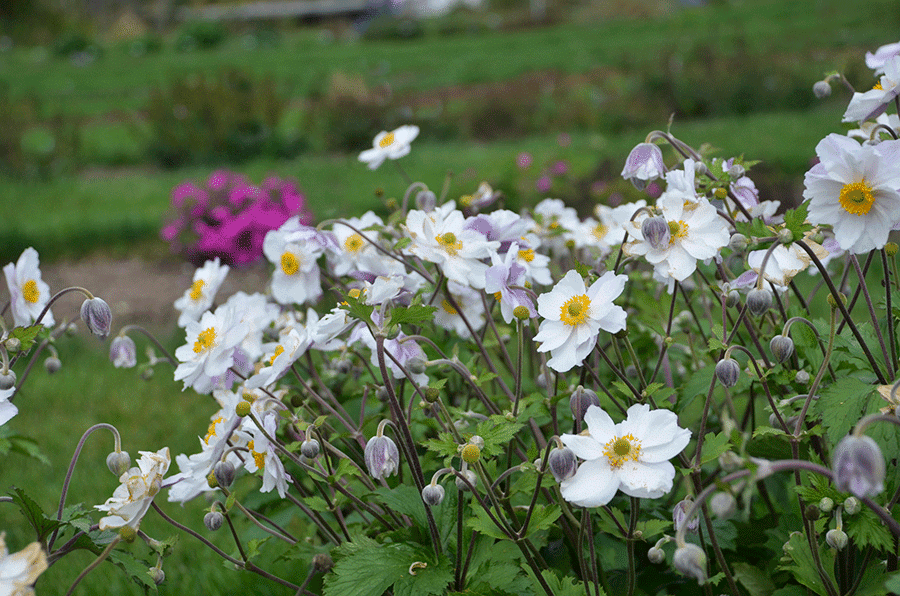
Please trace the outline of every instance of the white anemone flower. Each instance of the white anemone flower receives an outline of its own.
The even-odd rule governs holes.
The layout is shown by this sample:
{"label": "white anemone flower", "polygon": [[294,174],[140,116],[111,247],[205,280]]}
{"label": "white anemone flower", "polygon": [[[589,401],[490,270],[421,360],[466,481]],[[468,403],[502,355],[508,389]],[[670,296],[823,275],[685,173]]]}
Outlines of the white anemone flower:
{"label": "white anemone flower", "polygon": [[889,103],[900,95],[900,56],[893,56],[884,63],[883,72],[879,80],[871,90],[861,93],[854,93],[842,119],[845,122],[859,122],[871,119],[885,112]]}
{"label": "white anemone flower", "polygon": [[891,129],[896,133],[900,134],[900,117],[895,114],[888,114],[884,113],[877,117],[874,121],[860,122],[859,124],[860,128],[847,131],[847,136],[853,138],[859,139],[864,142],[872,140],[874,145],[887,138],[887,133],[882,127],[873,139],[872,134],[875,130],[876,126],[882,125]]}
{"label": "white anemone flower", "polygon": [[867,52],[865,56],[865,60],[867,67],[874,70],[876,75],[884,72],[885,63],[890,59],[900,54],[900,42],[896,42],[881,46],[873,53]]}
{"label": "white anemone flower", "polygon": [[215,259],[206,261],[203,266],[195,271],[192,285],[184,293],[182,297],[175,301],[174,306],[181,313],[177,323],[179,327],[185,327],[188,321],[197,321],[205,311],[211,307],[217,293],[230,269],[229,265],[221,265],[220,260],[217,256]]}
{"label": "white anemone flower", "polygon": [[256,388],[267,387],[273,383],[285,373],[297,359],[305,353],[311,344],[311,339],[306,329],[302,327],[298,329],[290,329],[288,333],[282,335],[278,343],[274,345],[266,355],[265,366],[256,374],[249,378],[246,382],[247,388]]}
{"label": "white anemone flower", "polygon": [[710,259],[718,255],[720,249],[728,244],[730,238],[729,223],[720,216],[706,198],[700,197],[694,202],[687,200],[678,192],[658,199],[657,207],[668,224],[670,234],[668,241],[657,242],[655,246],[642,235],[641,225],[647,216],[643,213],[630,223],[628,228],[629,234],[635,238],[623,247],[625,254],[643,256],[654,266],[655,272],[660,278],[669,278],[681,282],[696,271],[696,261]]}
{"label": "white anemone flower", "polygon": [[267,259],[276,266],[271,282],[272,294],[276,301],[283,305],[300,304],[316,302],[322,294],[320,272],[317,260],[323,253],[328,243],[327,239],[314,228],[300,225],[298,217],[292,217],[277,230],[273,230],[267,233],[263,245],[263,252]]}
{"label": "white anemone flower", "polygon": [[251,457],[246,457],[244,465],[248,472],[253,473],[258,470],[262,470],[262,485],[259,491],[266,493],[276,489],[280,497],[284,498],[288,488],[289,479],[282,462],[278,456],[277,448],[271,444],[268,437],[274,437],[277,430],[279,417],[278,413],[272,410],[267,410],[262,413],[254,412],[259,416],[264,432],[251,423],[245,423],[244,429],[251,438],[247,444]]}
{"label": "white anemone flower", "polygon": [[805,174],[804,198],[809,200],[808,219],[811,223],[832,225],[836,239],[842,248],[854,254],[860,254],[884,247],[892,228],[900,222],[900,170],[895,167],[900,159],[900,141],[886,141],[874,146],[862,145],[847,137],[832,132],[815,147],[820,162]]}
{"label": "white anemone flower", "polygon": [[246,335],[247,329],[241,324],[239,314],[233,309],[224,304],[214,312],[206,311],[199,322],[190,321],[185,329],[188,342],[176,349],[175,356],[180,363],[174,372],[174,380],[184,380],[184,389],[190,386],[202,393],[208,393],[215,387],[211,379],[223,376],[234,363],[234,351]]}
{"label": "white anemone flower", "polygon": [[[48,303],[51,296],[49,286],[42,279],[39,267],[39,259],[38,252],[32,247],[25,249],[16,263],[9,263],[3,269],[10,295],[10,304],[15,326],[26,326],[34,322]],[[43,325],[53,325],[55,321],[52,312],[48,310],[41,321]]]}
{"label": "white anemone flower", "polygon": [[34,542],[28,545],[25,549],[10,555],[5,542],[5,532],[0,534],[0,595],[7,596],[24,596],[34,594],[33,585],[41,573],[47,569],[48,565],[46,554],[40,542]]}
{"label": "white anemone flower", "polygon": [[[472,336],[466,324],[466,320],[476,332],[483,328],[485,323],[485,314],[480,293],[466,286],[448,280],[446,290],[433,301],[437,308],[433,315],[433,319],[435,324],[449,331],[454,332],[463,339],[471,339]],[[448,292],[456,304],[456,307],[451,303],[447,296]]]}
{"label": "white anemone flower", "polygon": [[[789,245],[778,244],[773,250],[766,264],[764,279],[778,286],[786,287],[795,276],[809,267],[812,261],[808,253],[793,242]],[[747,259],[749,267],[758,275],[768,249],[749,252]],[[803,240],[811,248],[818,259],[822,260],[828,257],[828,251],[821,245],[812,240],[813,233],[809,232]]]}
{"label": "white anemone flower", "polygon": [[544,319],[534,340],[542,344],[536,349],[540,352],[550,351],[552,356],[546,365],[559,372],[565,372],[582,363],[595,346],[600,329],[614,334],[626,327],[626,315],[625,310],[611,302],[623,292],[627,276],[608,271],[587,289],[582,277],[573,269],[548,292],[538,296],[538,312]]}
{"label": "white anemone flower", "polygon": [[627,495],[638,498],[658,498],[671,491],[676,470],[669,460],[687,447],[692,431],[678,427],[677,415],[671,411],[659,409],[651,411],[648,404],[635,404],[628,409],[626,421],[615,424],[607,413],[597,406],[591,405],[585,414],[586,432],[579,435],[565,434],[561,436],[562,442],[578,457],[585,460],[578,468],[574,476],[560,483],[563,499],[582,507],[599,507],[607,504],[619,490]]}
{"label": "white anemone flower", "polygon": [[387,159],[395,160],[410,153],[411,143],[418,135],[420,130],[418,126],[412,125],[404,125],[390,132],[382,131],[374,138],[373,147],[360,153],[359,161],[366,163],[369,169],[375,170]]}
{"label": "white anemone flower", "polygon": [[11,419],[18,413],[18,409],[9,399],[14,395],[16,391],[15,387],[3,390],[0,390],[0,426],[2,426]]}
{"label": "white anemone flower", "polygon": [[120,484],[115,490],[112,497],[103,504],[95,506],[96,509],[107,512],[108,516],[102,518],[99,523],[100,530],[120,528],[127,525],[136,530],[155,496],[163,486],[163,478],[168,470],[171,461],[168,446],[156,452],[141,451],[138,466],[128,470],[119,478]]}

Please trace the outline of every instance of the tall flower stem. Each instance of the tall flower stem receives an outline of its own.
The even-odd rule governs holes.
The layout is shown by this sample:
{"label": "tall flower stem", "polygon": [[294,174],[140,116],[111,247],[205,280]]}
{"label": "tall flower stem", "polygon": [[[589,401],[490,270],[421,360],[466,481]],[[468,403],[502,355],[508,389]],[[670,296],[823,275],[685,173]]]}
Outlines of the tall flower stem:
{"label": "tall flower stem", "polygon": [[[887,377],[892,380],[894,377],[894,364],[889,354],[882,334],[880,325],[865,280],[865,276],[861,270],[856,255],[850,254],[850,260],[853,265],[859,280],[858,290],[861,290],[873,325],[874,330],[884,357],[887,371]],[[890,295],[890,287],[886,286],[886,293]],[[891,317],[891,313],[888,311],[888,321]],[[870,256],[874,254],[873,251]]]}
{"label": "tall flower stem", "polygon": [[882,247],[881,252],[884,277],[884,282],[886,305],[887,330],[889,338],[891,354],[891,364],[896,366],[898,357],[897,350],[896,327],[892,306],[892,290],[890,276],[890,269],[886,250]]}
{"label": "tall flower stem", "polygon": [[107,558],[112,551],[117,545],[121,539],[117,536],[101,553],[98,557],[85,568],[76,578],[66,593],[66,596],[71,596],[79,583],[94,569],[103,561]]}

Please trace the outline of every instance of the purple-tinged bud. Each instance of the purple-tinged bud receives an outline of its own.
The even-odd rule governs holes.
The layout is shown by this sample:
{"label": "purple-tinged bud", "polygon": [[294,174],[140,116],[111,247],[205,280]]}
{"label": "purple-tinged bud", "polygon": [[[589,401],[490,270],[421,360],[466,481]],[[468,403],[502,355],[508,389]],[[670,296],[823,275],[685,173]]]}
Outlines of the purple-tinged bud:
{"label": "purple-tinged bud", "polygon": [[417,193],[415,198],[415,202],[418,209],[427,213],[429,213],[435,209],[437,199],[434,192],[428,190],[424,190]]}
{"label": "purple-tinged bud", "polygon": [[736,179],[743,177],[746,172],[745,167],[739,164],[733,164],[727,169],[727,173],[731,178]]}
{"label": "purple-tinged bud", "polygon": [[699,517],[695,514],[691,519],[687,520],[687,514],[693,504],[692,499],[684,499],[675,505],[673,512],[673,520],[676,533],[684,524],[686,532],[697,532],[699,525]]}
{"label": "purple-tinged bud", "polygon": [[443,501],[445,494],[445,490],[441,484],[427,484],[422,491],[422,498],[425,503],[430,506],[437,506]]}
{"label": "purple-tinged bud", "polygon": [[826,540],[827,544],[836,550],[840,551],[846,547],[848,542],[848,536],[842,529],[831,529],[826,534]]}
{"label": "purple-tinged bud", "polygon": [[110,346],[110,359],[116,368],[131,368],[137,365],[136,347],[135,343],[129,336],[120,335],[113,339]]}
{"label": "purple-tinged bud", "polygon": [[727,492],[717,492],[710,498],[710,509],[716,517],[723,519],[728,519],[735,513],[737,506],[734,496]]}
{"label": "purple-tinged bud", "polygon": [[582,385],[578,385],[570,398],[570,407],[574,418],[579,421],[583,420],[588,408],[592,405],[600,407],[600,402],[599,398],[595,392],[589,389],[585,389]]}
{"label": "purple-tinged bud", "polygon": [[671,229],[666,219],[660,216],[645,218],[641,225],[641,232],[644,238],[650,245],[654,249],[660,249],[668,246],[671,239]]}
{"label": "purple-tinged bud", "polygon": [[640,143],[632,149],[627,158],[626,163],[621,174],[624,179],[630,181],[639,190],[643,190],[649,182],[663,176],[665,172],[665,167],[661,150],[657,145],[650,143]]}
{"label": "purple-tinged bud", "polygon": [[729,388],[736,385],[740,377],[740,366],[737,361],[729,357],[725,357],[716,364],[715,371],[715,375],[718,380],[724,387]]}
{"label": "purple-tinged bud", "polygon": [[681,573],[689,577],[696,579],[701,584],[707,579],[706,566],[706,555],[700,547],[692,543],[685,543],[684,545],[677,548],[673,558],[673,563],[676,569]]}
{"label": "purple-tinged bud", "polygon": [[210,511],[205,514],[203,521],[206,528],[210,531],[217,531],[223,525],[224,517],[222,513],[218,511]]}
{"label": "purple-tinged bud", "polygon": [[62,364],[58,357],[51,356],[45,359],[44,364],[46,371],[51,374],[58,372],[60,369]]}
{"label": "purple-tinged bud", "polygon": [[130,468],[131,462],[129,454],[124,451],[114,451],[109,454],[106,459],[106,463],[109,470],[118,478]]}
{"label": "purple-tinged bud", "polygon": [[825,80],[821,80],[816,82],[813,86],[813,91],[816,98],[821,99],[827,98],[831,95],[832,89],[830,84]]}
{"label": "purple-tinged bud", "polygon": [[562,448],[554,448],[550,453],[548,457],[548,467],[551,473],[558,482],[562,482],[574,476],[577,468],[577,462],[575,454],[567,447]]}
{"label": "purple-tinged bud", "polygon": [[736,290],[730,290],[727,294],[725,299],[726,307],[731,308],[737,307],[740,303],[740,293]]}
{"label": "purple-tinged bud", "polygon": [[10,389],[15,386],[17,379],[15,372],[12,370],[8,370],[8,372],[4,374],[5,373],[0,372],[0,390],[6,390]]}
{"label": "purple-tinged bud", "polygon": [[380,480],[395,473],[399,465],[399,450],[393,440],[386,436],[382,435],[373,437],[366,443],[364,454],[366,465],[373,478]]}
{"label": "purple-tinged bud", "polygon": [[217,462],[212,470],[219,487],[229,488],[234,481],[236,472],[235,467],[232,463],[226,460]]}
{"label": "purple-tinged bud", "polygon": [[749,292],[747,296],[747,307],[751,314],[755,316],[761,316],[771,308],[773,301],[772,291],[762,288],[760,289],[754,289]]}
{"label": "purple-tinged bud", "polygon": [[665,562],[666,557],[665,553],[662,548],[654,546],[649,549],[647,555],[650,562],[656,564],[660,564]]}
{"label": "purple-tinged bud", "polygon": [[794,351],[794,343],[790,337],[783,335],[775,335],[770,342],[770,350],[779,363],[784,362],[790,358]]}
{"label": "purple-tinged bud", "polygon": [[103,299],[95,297],[84,301],[81,308],[81,317],[90,332],[101,339],[105,339],[109,335],[111,324],[112,315],[110,307]]}
{"label": "purple-tinged bud", "polygon": [[466,469],[461,471],[461,474],[468,480],[468,484],[462,480],[458,475],[455,481],[457,488],[461,491],[465,491],[469,490],[469,485],[470,483],[473,487],[477,486],[477,475],[471,470]]}
{"label": "purple-tinged bud", "polygon": [[300,448],[301,454],[305,457],[309,459],[315,459],[319,455],[320,451],[320,445],[318,441],[314,439],[309,439],[303,441]]}
{"label": "purple-tinged bud", "polygon": [[877,443],[867,435],[857,436],[851,434],[846,436],[840,441],[835,449],[833,457],[833,480],[835,487],[842,492],[849,492],[858,497],[871,496],[877,495],[884,490],[885,466],[884,458]]}

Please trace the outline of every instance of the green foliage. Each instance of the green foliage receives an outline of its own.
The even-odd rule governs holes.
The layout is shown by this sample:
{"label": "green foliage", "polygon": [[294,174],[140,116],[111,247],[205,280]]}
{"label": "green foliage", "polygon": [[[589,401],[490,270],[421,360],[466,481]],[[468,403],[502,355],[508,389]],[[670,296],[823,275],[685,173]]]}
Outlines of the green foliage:
{"label": "green foliage", "polygon": [[808,210],[808,203],[804,202],[795,209],[786,211],[784,215],[784,222],[785,228],[789,229],[793,234],[793,240],[798,241],[802,239],[807,231],[812,230],[813,226],[807,222]]}
{"label": "green foliage", "polygon": [[[807,540],[800,532],[795,532],[790,537],[784,549],[785,556],[780,564],[780,568],[791,572],[798,581],[814,593],[823,596],[827,596],[828,592],[820,576]],[[817,545],[819,558],[832,586],[836,585],[834,575],[834,551]]]}
{"label": "green foliage", "polygon": [[752,596],[771,596],[775,591],[776,587],[769,575],[761,569],[747,563],[741,562],[735,564],[733,572],[735,578],[747,591]]}
{"label": "green foliage", "polygon": [[[442,593],[453,578],[448,559],[442,557],[435,562],[433,555],[418,545],[399,543],[380,544],[370,539],[360,539],[345,544],[332,551],[336,561],[331,574],[326,577],[323,596],[380,596],[392,586],[395,595],[411,596],[416,595],[428,596]],[[413,568],[414,563],[425,564]]]}
{"label": "green foliage", "polygon": [[484,446],[481,450],[483,456],[492,457],[499,454],[504,453],[511,448],[510,443],[518,431],[523,426],[521,423],[508,420],[505,416],[497,415],[492,415],[486,420],[479,423],[476,428],[474,434],[482,437],[484,441]]}
{"label": "green foliage", "polygon": [[827,437],[832,445],[836,445],[839,440],[849,432],[860,418],[875,390],[874,386],[853,377],[843,377],[823,390],[815,404],[814,408],[816,412],[820,413]]}

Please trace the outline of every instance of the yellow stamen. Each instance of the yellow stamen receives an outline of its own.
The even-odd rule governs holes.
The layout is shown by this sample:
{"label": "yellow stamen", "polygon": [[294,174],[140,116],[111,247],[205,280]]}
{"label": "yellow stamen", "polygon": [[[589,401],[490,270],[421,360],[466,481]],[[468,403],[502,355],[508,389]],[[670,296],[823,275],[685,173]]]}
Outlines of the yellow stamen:
{"label": "yellow stamen", "polygon": [[204,351],[212,349],[215,345],[216,333],[215,328],[210,327],[198,334],[198,338],[194,345],[193,349],[195,353],[201,353]]}
{"label": "yellow stamen", "polygon": [[463,248],[462,242],[457,240],[456,236],[451,231],[435,237],[435,240],[451,255],[455,256],[459,250]]}
{"label": "yellow stamen", "polygon": [[389,147],[395,142],[395,137],[393,132],[389,132],[380,140],[378,144],[380,148],[384,149]]}
{"label": "yellow stamen", "polygon": [[495,293],[494,294],[495,299],[499,302],[502,301],[502,295],[500,291],[499,291]]}
{"label": "yellow stamen", "polygon": [[688,224],[682,220],[676,221],[678,222],[672,221],[668,222],[670,233],[670,244],[676,240],[686,237],[688,232]]}
{"label": "yellow stamen", "polygon": [[204,442],[208,444],[211,438],[217,436],[215,428],[218,423],[224,421],[223,417],[219,416],[213,419],[204,438]]}
{"label": "yellow stamen", "polygon": [[841,206],[849,213],[859,216],[866,214],[870,211],[875,201],[872,189],[864,180],[857,182],[845,184],[840,192],[839,199]]}
{"label": "yellow stamen", "polygon": [[299,269],[299,260],[293,253],[285,252],[281,257],[281,266],[284,273],[289,276],[297,273]]}
{"label": "yellow stamen", "polygon": [[269,360],[269,365],[274,367],[274,363],[277,357],[284,352],[284,347],[280,345],[278,346],[277,346],[273,354]]}
{"label": "yellow stamen", "polygon": [[518,250],[518,258],[530,263],[534,260],[535,256],[535,251],[529,248],[529,249]]}
{"label": "yellow stamen", "polygon": [[264,468],[265,464],[265,454],[258,452],[254,450],[254,441],[248,441],[248,448],[250,451],[256,465],[260,469]]}
{"label": "yellow stamen", "polygon": [[457,315],[458,311],[452,306],[448,300],[444,299],[442,302],[442,306],[445,311],[446,312],[451,315]]}
{"label": "yellow stamen", "polygon": [[345,250],[348,252],[354,253],[358,251],[363,247],[365,242],[362,236],[359,234],[354,233],[345,240],[344,245]]}
{"label": "yellow stamen", "polygon": [[587,318],[590,312],[590,300],[586,294],[572,297],[563,304],[560,313],[561,321],[567,325],[574,326],[582,324]]}
{"label": "yellow stamen", "polygon": [[28,280],[22,287],[22,294],[24,299],[28,302],[33,304],[38,302],[40,296],[40,292],[38,288],[35,280]]}
{"label": "yellow stamen", "polygon": [[604,449],[604,454],[609,460],[610,467],[616,469],[620,467],[628,460],[637,461],[639,457],[641,449],[641,443],[629,433],[621,437],[615,437],[605,444]]}
{"label": "yellow stamen", "polygon": [[596,239],[599,240],[603,239],[607,234],[610,229],[605,225],[600,223],[594,227],[592,231],[593,234]]}
{"label": "yellow stamen", "polygon": [[883,87],[880,81],[873,86],[873,90],[883,90]]}
{"label": "yellow stamen", "polygon": [[199,280],[194,281],[191,287],[189,296],[191,300],[196,301],[203,297],[203,293],[202,289],[206,282],[200,278]]}

